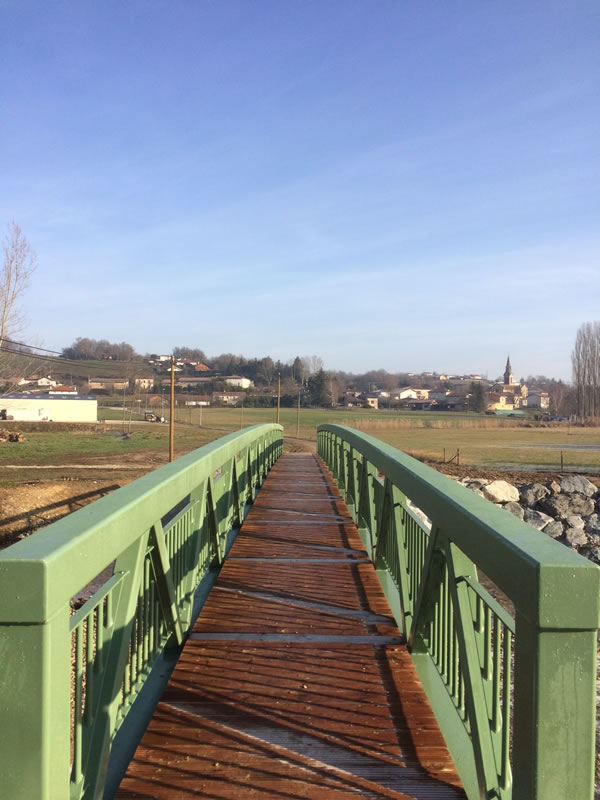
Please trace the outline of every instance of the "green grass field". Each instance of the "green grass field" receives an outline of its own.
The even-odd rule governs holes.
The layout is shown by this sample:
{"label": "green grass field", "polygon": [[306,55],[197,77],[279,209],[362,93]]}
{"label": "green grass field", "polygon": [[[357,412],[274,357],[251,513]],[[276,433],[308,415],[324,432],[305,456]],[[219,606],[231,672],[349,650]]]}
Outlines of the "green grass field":
{"label": "green grass field", "polygon": [[[416,456],[442,461],[444,450],[448,459],[460,450],[460,463],[498,468],[527,469],[535,467],[558,471],[562,449],[564,468],[600,469],[600,428],[571,427],[566,424],[540,425],[524,420],[447,412],[429,413],[352,410],[301,409],[299,438],[315,442],[317,426],[324,423],[340,424],[355,428]],[[202,424],[223,432],[229,432],[251,424],[275,421],[275,409],[206,408],[202,412]],[[281,409],[280,419],[287,437],[296,437],[297,413],[295,409]],[[200,409],[179,409],[175,419],[192,426],[200,424]]]}
{"label": "green grass field", "polygon": [[[359,429],[377,436],[379,431],[432,428],[480,428],[484,429],[515,426],[512,420],[463,413],[435,412],[394,412],[359,409],[300,409],[299,438],[315,441],[317,426],[324,423],[332,423],[345,425]],[[271,408],[265,409],[211,408],[176,409],[175,421],[232,431],[248,425],[276,421],[276,410]],[[280,421],[284,427],[286,436],[296,436],[297,428],[297,409],[281,408]]]}
{"label": "green grass field", "polygon": [[[600,469],[600,428],[569,428],[565,425],[545,426],[507,419],[470,414],[414,412],[399,413],[367,410],[350,410],[302,409],[300,413],[299,439],[315,442],[317,425],[324,423],[342,424],[367,433],[415,456],[441,461],[445,450],[447,460],[460,449],[460,463],[496,468],[519,469],[541,468],[558,471],[562,449],[564,468]],[[0,449],[0,465],[15,464],[30,465],[85,463],[109,457],[117,463],[145,453],[161,460],[168,451],[168,424],[139,424],[134,419],[129,437],[123,438],[122,411],[100,408],[99,417],[112,421],[105,425],[88,426],[83,430],[56,431],[51,429],[28,432],[26,424],[19,425],[27,440],[17,444],[5,443]],[[181,455],[227,433],[255,424],[275,421],[276,409],[193,408],[176,410],[175,453]],[[286,437],[296,438],[297,413],[295,409],[281,409],[281,419]],[[127,413],[125,427],[127,431],[129,418]]]}
{"label": "green grass field", "polygon": [[[460,463],[499,468],[526,469],[535,467],[556,470],[560,468],[560,454],[562,449],[564,468],[600,469],[600,428],[569,427],[566,423],[549,426],[506,418],[440,412],[436,414],[407,412],[400,414],[362,410],[346,410],[302,409],[300,413],[300,438],[315,441],[317,426],[328,422],[355,428],[414,455],[441,461],[445,448],[447,460],[460,450]],[[275,421],[274,409],[244,409],[243,416],[240,409],[221,409],[212,408],[203,410],[201,423],[225,431],[235,430],[244,425]],[[281,420],[286,436],[296,437],[296,409],[281,409]],[[178,411],[176,419],[197,425],[199,421],[199,410]]]}
{"label": "green grass field", "polygon": [[[124,436],[120,424],[106,428],[99,426],[95,433],[86,426],[83,430],[61,431],[29,431],[24,423],[18,427],[24,433],[25,441],[17,443],[4,443],[0,449],[0,465],[15,464],[26,466],[56,464],[64,465],[91,462],[99,458],[112,457],[117,464],[135,454],[168,454],[168,425],[132,425],[131,433]],[[175,448],[178,456],[205,444],[221,435],[218,431],[177,426]]]}

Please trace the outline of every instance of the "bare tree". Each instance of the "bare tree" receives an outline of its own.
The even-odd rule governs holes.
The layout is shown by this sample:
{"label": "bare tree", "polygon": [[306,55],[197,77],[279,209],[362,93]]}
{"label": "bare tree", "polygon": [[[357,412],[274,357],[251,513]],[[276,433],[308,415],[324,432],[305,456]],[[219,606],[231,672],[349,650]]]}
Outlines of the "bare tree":
{"label": "bare tree", "polygon": [[576,392],[578,414],[582,417],[594,417],[600,412],[600,321],[583,323],[577,331],[575,345],[572,354],[573,375]]}
{"label": "bare tree", "polygon": [[561,380],[553,380],[551,379],[548,384],[547,389],[549,397],[549,406],[551,413],[560,416],[564,416],[576,413],[577,408],[576,403],[576,396],[577,392],[576,388],[566,384]]}
{"label": "bare tree", "polygon": [[331,373],[329,373],[325,382],[325,396],[329,405],[333,408],[337,406],[339,397],[343,391],[342,386],[338,379]]}
{"label": "bare tree", "polygon": [[28,287],[31,277],[37,265],[36,255],[19,226],[13,222],[8,227],[8,232],[3,244],[3,261],[0,276],[0,347],[6,338],[13,337],[23,328],[24,322],[19,306],[19,302]]}
{"label": "bare tree", "polygon": [[316,355],[310,356],[305,356],[301,358],[304,369],[305,375],[316,375],[319,371],[323,369],[324,364],[322,358]]}
{"label": "bare tree", "polygon": [[275,370],[275,365],[272,359],[268,356],[261,359],[258,374],[263,380],[266,385],[269,386],[271,385],[274,376]]}

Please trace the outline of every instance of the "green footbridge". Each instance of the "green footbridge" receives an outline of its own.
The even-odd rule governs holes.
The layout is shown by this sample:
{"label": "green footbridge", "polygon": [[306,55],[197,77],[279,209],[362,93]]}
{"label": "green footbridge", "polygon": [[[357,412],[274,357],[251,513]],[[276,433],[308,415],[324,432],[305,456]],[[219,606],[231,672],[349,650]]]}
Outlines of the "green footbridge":
{"label": "green footbridge", "polygon": [[[434,715],[468,800],[592,800],[594,793],[597,642],[600,568],[446,477],[380,441],[346,427],[325,424],[318,429],[318,467],[346,505],[328,524],[341,523],[345,512],[362,540],[362,561],[375,571],[391,616]],[[249,509],[258,503],[262,485],[283,454],[283,429],[271,423],[228,435],[155,471],[0,552],[0,797],[10,800],[99,800],[103,798],[164,796],[138,793],[120,794],[118,787],[187,640],[193,639],[192,626],[223,569]],[[368,790],[331,788],[293,797],[443,797],[423,790]],[[381,648],[396,640],[381,629],[384,612],[377,612],[375,638]],[[216,797],[217,793],[189,788],[172,797]],[[289,519],[296,513],[295,496],[287,490]],[[306,512],[315,532],[324,514]],[[341,780],[339,770],[332,770],[326,781]],[[260,797],[292,797],[274,790]],[[311,571],[311,559],[299,559],[305,571]],[[355,559],[357,550],[345,547],[344,554]],[[330,559],[322,558],[318,570],[326,570]],[[311,495],[297,486],[298,497]],[[335,630],[328,641],[339,644]],[[359,649],[365,637],[354,636]]]}

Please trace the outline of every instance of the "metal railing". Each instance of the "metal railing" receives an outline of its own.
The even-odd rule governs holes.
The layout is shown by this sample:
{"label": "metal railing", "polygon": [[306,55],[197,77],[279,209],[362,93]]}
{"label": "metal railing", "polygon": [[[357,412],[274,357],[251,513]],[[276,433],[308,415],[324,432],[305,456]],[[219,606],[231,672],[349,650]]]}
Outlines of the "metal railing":
{"label": "metal railing", "polygon": [[[377,439],[338,425],[321,425],[318,430],[318,452],[334,476],[352,514],[397,621],[405,635],[414,662],[470,800],[592,800],[594,789],[594,758],[597,630],[599,615],[599,567],[452,480]],[[503,601],[498,603],[487,587]]]}
{"label": "metal railing", "polygon": [[252,502],[269,469],[282,452],[282,427],[271,423],[226,436],[151,473],[55,523],[0,553],[0,796],[16,800],[95,800],[102,796],[112,741],[163,652],[181,645],[192,621],[195,590],[211,566],[223,562],[229,532],[242,524],[246,503]]}

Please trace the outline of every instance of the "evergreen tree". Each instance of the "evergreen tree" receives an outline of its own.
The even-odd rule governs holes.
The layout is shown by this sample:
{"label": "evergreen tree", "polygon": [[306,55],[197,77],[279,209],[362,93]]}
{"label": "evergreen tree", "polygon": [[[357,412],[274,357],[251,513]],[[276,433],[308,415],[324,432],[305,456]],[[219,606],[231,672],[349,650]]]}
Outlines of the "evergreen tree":
{"label": "evergreen tree", "polygon": [[478,382],[472,382],[470,387],[469,410],[481,413],[485,411],[487,406],[485,393],[482,384]]}
{"label": "evergreen tree", "polygon": [[327,386],[329,379],[328,373],[327,375],[322,368],[309,378],[308,386],[311,405],[320,406],[324,406],[329,405],[329,399],[327,393]]}

